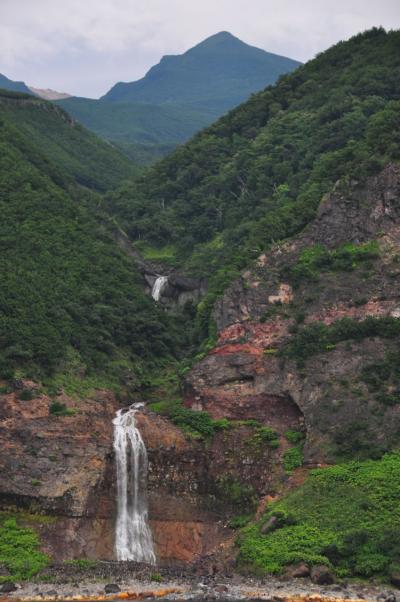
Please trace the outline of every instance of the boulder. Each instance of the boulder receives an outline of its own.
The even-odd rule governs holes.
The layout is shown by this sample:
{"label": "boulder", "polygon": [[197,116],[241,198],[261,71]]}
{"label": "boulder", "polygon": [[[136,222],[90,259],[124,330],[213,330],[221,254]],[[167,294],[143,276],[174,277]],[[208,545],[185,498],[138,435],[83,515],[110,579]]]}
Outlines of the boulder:
{"label": "boulder", "polygon": [[288,566],[285,572],[285,577],[290,578],[288,579],[297,578],[305,578],[310,576],[310,569],[306,563],[302,562],[295,565],[292,565]]}
{"label": "boulder", "polygon": [[18,589],[14,582],[10,582],[12,581],[8,581],[0,585],[0,593],[11,593],[17,590]]}
{"label": "boulder", "polygon": [[105,584],[104,590],[106,594],[117,593],[118,593],[121,591],[120,587],[116,584],[107,584],[106,586]]}
{"label": "boulder", "polygon": [[396,572],[391,574],[390,579],[391,584],[397,587],[400,587],[400,572]]}
{"label": "boulder", "polygon": [[278,518],[275,516],[271,516],[268,520],[261,528],[261,532],[262,534],[266,534],[271,532],[275,530],[278,526]]}
{"label": "boulder", "polygon": [[333,574],[331,570],[327,566],[323,565],[317,565],[312,567],[310,575],[311,575],[311,579],[313,583],[320,585],[329,585],[334,583],[335,579]]}

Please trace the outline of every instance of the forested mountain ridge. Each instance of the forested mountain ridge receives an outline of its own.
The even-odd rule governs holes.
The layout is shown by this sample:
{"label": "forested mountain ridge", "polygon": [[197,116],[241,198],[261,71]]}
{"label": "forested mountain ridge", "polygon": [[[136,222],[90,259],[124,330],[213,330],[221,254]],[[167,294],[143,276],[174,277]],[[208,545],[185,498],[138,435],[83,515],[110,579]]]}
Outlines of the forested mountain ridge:
{"label": "forested mountain ridge", "polygon": [[4,75],[0,73],[0,89],[4,89],[8,90],[23,93],[30,94],[32,93],[29,87],[23,82],[19,82],[11,80]]}
{"label": "forested mountain ridge", "polygon": [[56,180],[60,181],[66,178],[81,185],[100,191],[114,187],[122,181],[136,174],[137,170],[127,158],[119,151],[100,139],[77,123],[66,111],[50,102],[42,99],[9,91],[0,90],[0,108],[3,121],[15,129],[15,143],[19,142],[31,161],[40,163],[44,161]]}
{"label": "forested mountain ridge", "polygon": [[1,217],[0,232],[2,285],[0,299],[1,346],[0,365],[2,376],[13,375],[16,370],[36,378],[49,376],[58,371],[74,376],[76,372],[106,375],[111,369],[113,382],[130,369],[130,361],[135,357],[138,373],[140,364],[150,364],[173,351],[169,346],[174,329],[168,331],[169,318],[155,307],[144,293],[142,283],[134,263],[119,250],[107,228],[107,222],[99,212],[101,197],[90,189],[104,190],[132,173],[130,163],[111,147],[77,124],[61,109],[43,100],[4,91],[0,93],[0,133],[1,155],[0,205]]}
{"label": "forested mountain ridge", "polygon": [[300,65],[298,61],[278,56],[248,45],[226,32],[221,32],[205,40],[181,55],[163,57],[159,64],[151,68],[144,78],[135,82],[117,84],[99,100],[74,97],[58,102],[78,120],[101,137],[114,142],[138,163],[151,163],[187,140],[194,134],[211,123],[226,111],[245,100],[253,93],[276,81],[279,75],[291,71]]}

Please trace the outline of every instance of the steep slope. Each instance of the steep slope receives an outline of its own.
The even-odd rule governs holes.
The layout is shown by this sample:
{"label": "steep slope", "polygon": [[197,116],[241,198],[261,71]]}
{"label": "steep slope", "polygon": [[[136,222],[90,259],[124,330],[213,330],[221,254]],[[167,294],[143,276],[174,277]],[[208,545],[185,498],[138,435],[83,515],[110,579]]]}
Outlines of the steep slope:
{"label": "steep slope", "polygon": [[166,106],[131,102],[111,103],[104,101],[72,97],[58,103],[76,119],[103,139],[112,141],[113,144],[120,148],[138,164],[146,164],[148,156],[152,158],[151,162],[173,150],[177,145],[183,143],[197,131],[206,126],[218,116],[211,113],[201,112],[188,107]]}
{"label": "steep slope", "polygon": [[[396,574],[398,554],[397,536],[400,530],[398,476],[400,469],[400,441],[399,347],[400,333],[399,259],[400,255],[400,164],[390,164],[379,175],[362,182],[340,185],[322,200],[316,218],[299,236],[272,247],[227,290],[215,309],[218,338],[217,344],[204,359],[197,363],[186,378],[186,404],[197,410],[206,410],[214,419],[255,420],[283,434],[289,443],[280,458],[287,473],[300,468],[298,484],[304,481],[301,466],[312,467],[352,460],[347,464],[313,472],[301,488],[261,508],[256,521],[245,529],[238,540],[241,566],[261,572],[276,573],[293,563],[323,564],[335,569],[340,576],[354,575],[369,577],[378,574]],[[303,433],[286,423],[294,406],[305,420]],[[281,496],[282,488],[275,482]]]}
{"label": "steep slope", "polygon": [[77,183],[100,188],[129,172],[129,165],[111,148],[73,122],[65,112],[49,103],[25,97],[3,95],[0,100],[1,172],[0,202],[2,219],[0,228],[2,289],[0,306],[1,336],[0,366],[3,375],[11,376],[16,369],[32,376],[51,376],[58,371],[71,377],[102,373],[103,379],[108,371],[114,384],[122,378],[133,378],[132,362],[140,366],[153,363],[170,353],[168,346],[174,330],[167,334],[168,318],[155,308],[143,291],[141,280],[134,263],[118,249],[107,230],[106,223],[98,212],[100,196],[80,187]]}
{"label": "steep slope", "polygon": [[74,121],[64,110],[45,100],[0,90],[0,107],[2,119],[16,130],[15,144],[20,144],[23,151],[39,168],[45,165],[47,170],[58,183],[68,178],[82,185],[102,191],[114,187],[122,181],[136,174],[137,170],[127,158],[110,144],[103,141]]}
{"label": "steep slope", "polygon": [[246,44],[228,32],[221,32],[208,38],[181,55],[163,57],[158,65],[151,68],[144,78],[136,82],[116,84],[102,99],[114,102],[125,102],[129,101],[156,104],[176,104],[206,109],[220,114],[243,101],[252,93],[275,81],[283,73],[289,72],[300,66],[300,62],[273,54]]}
{"label": "steep slope", "polygon": [[230,113],[152,169],[142,180],[119,191],[109,199],[109,210],[119,215],[132,239],[147,252],[162,256],[164,247],[169,261],[210,280],[210,297],[200,307],[199,320],[205,326],[214,299],[234,275],[272,242],[294,234],[312,219],[322,195],[330,190],[339,178],[363,178],[378,171],[388,160],[399,158],[399,110],[400,88],[397,74],[400,61],[400,33],[374,29],[335,46],[267,89]]}
{"label": "steep slope", "polygon": [[0,89],[4,89],[21,93],[32,94],[30,88],[23,82],[18,82],[11,80],[2,74],[0,74]]}
{"label": "steep slope", "polygon": [[142,80],[130,83],[119,83],[98,101],[81,98],[72,98],[58,102],[78,120],[99,135],[118,144],[125,152],[139,163],[149,163],[162,156],[212,122],[224,112],[246,99],[251,94],[276,81],[279,75],[294,70],[300,63],[247,45],[227,32],[222,32],[202,42],[182,55],[164,57],[159,64],[153,67]]}

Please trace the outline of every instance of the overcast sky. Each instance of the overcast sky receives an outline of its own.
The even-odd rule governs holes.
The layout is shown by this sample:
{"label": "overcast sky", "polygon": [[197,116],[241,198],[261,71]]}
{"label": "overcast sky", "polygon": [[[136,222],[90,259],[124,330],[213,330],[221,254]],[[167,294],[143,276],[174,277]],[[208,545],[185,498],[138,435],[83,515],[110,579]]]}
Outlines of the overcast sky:
{"label": "overcast sky", "polygon": [[0,73],[38,87],[48,87],[82,96],[97,97],[103,94],[117,81],[132,81],[139,78],[165,54],[180,54],[203,39],[222,30],[227,30],[248,43],[270,51],[304,61],[338,41],[368,28],[381,25],[388,29],[400,29],[400,0],[0,0]]}

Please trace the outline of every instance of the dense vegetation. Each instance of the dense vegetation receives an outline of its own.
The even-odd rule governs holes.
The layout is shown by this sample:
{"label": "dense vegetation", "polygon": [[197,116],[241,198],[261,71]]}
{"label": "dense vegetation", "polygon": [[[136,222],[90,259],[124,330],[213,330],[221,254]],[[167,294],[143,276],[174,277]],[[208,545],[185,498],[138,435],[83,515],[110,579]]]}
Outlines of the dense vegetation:
{"label": "dense vegetation", "polygon": [[[400,513],[398,501],[400,494],[400,452],[385,455],[381,460],[350,463],[312,471],[306,482],[281,500],[270,504],[260,522],[244,528],[239,538],[240,554],[238,563],[260,573],[278,573],[287,565],[303,561],[312,565],[321,563],[330,566],[341,576],[351,576],[370,577],[374,575],[388,575],[399,570],[400,538]],[[261,528],[273,516],[277,516],[276,529],[263,535]]]}
{"label": "dense vegetation", "polygon": [[39,540],[37,534],[30,528],[20,526],[14,517],[0,517],[0,565],[9,571],[9,576],[0,576],[0,583],[3,581],[28,579],[35,575],[39,570],[47,565],[49,560],[48,557],[39,550]]}
{"label": "dense vegetation", "polygon": [[322,322],[314,322],[304,327],[294,334],[282,351],[282,355],[295,359],[301,363],[313,355],[321,352],[333,350],[337,344],[343,341],[354,340],[358,341],[369,337],[394,338],[400,336],[400,320],[391,316],[381,317],[376,317],[368,316],[363,321],[358,321],[347,317],[336,321],[330,325],[326,325]]}
{"label": "dense vegetation", "polygon": [[56,184],[71,185],[77,183],[96,190],[104,191],[114,187],[122,181],[137,174],[137,170],[121,152],[104,142],[72,120],[66,112],[47,101],[26,95],[0,90],[0,126],[9,132],[13,131],[13,143],[27,159],[39,169],[45,171]]}
{"label": "dense vegetation", "polygon": [[195,274],[208,277],[210,281],[210,293],[199,309],[198,321],[204,336],[208,326],[209,309],[216,297],[238,271],[272,242],[294,234],[312,219],[322,195],[331,189],[338,179],[363,178],[375,173],[388,161],[400,159],[400,81],[398,76],[400,64],[400,33],[374,29],[345,42],[341,42],[291,74],[281,77],[277,84],[252,97],[249,101],[231,112],[153,168],[145,177],[134,184],[123,187],[109,198],[108,209],[119,216],[133,240],[162,250],[167,246],[169,260]]}
{"label": "dense vegetation", "polygon": [[200,111],[182,106],[168,105],[159,106],[152,104],[137,103],[131,102],[111,103],[106,101],[72,97],[61,101],[57,101],[57,105],[61,105],[65,110],[86,127],[102,138],[110,141],[132,159],[136,165],[143,165],[151,163],[169,153],[179,144],[183,143],[195,133],[215,120],[218,115],[211,111]]}
{"label": "dense vegetation", "polygon": [[144,368],[170,358],[179,348],[174,320],[158,309],[144,293],[141,280],[132,261],[118,249],[97,213],[100,196],[75,184],[89,173],[94,186],[113,181],[124,169],[124,161],[120,171],[113,172],[113,160],[119,156],[107,148],[91,134],[80,128],[73,128],[66,114],[48,103],[15,98],[9,93],[10,101],[0,102],[0,262],[2,284],[0,295],[0,369],[3,376],[11,376],[18,369],[33,377],[47,377],[58,371],[72,375],[109,374],[112,381],[124,379],[140,387]]}

